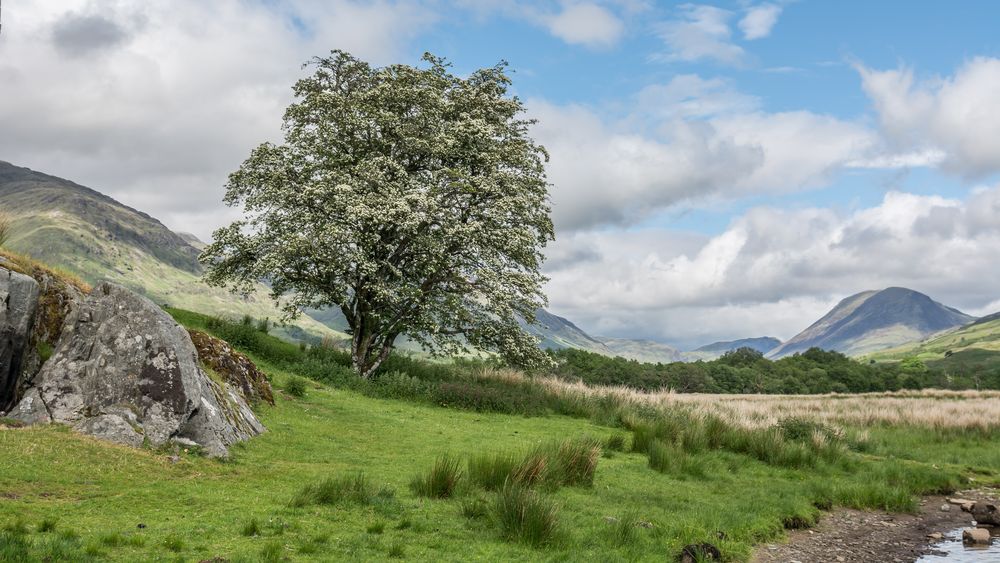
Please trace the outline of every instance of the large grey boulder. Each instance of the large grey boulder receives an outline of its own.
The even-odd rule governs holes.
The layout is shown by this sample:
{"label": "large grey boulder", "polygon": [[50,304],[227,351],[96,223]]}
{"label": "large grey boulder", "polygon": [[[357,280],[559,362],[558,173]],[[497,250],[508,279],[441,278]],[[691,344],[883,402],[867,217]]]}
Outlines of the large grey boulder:
{"label": "large grey boulder", "polygon": [[39,284],[32,278],[0,266],[0,412],[4,412],[12,406],[21,376],[30,354],[30,339],[35,317],[39,294]]}
{"label": "large grey boulder", "polygon": [[211,456],[227,456],[229,445],[261,433],[265,430],[238,391],[223,381],[214,381],[200,368],[196,351],[186,330],[152,302],[122,287],[106,282],[99,285],[68,316],[53,356],[45,363],[21,401],[8,416],[28,423],[55,422],[67,424],[79,431],[122,444],[160,446],[171,442],[200,445]]}

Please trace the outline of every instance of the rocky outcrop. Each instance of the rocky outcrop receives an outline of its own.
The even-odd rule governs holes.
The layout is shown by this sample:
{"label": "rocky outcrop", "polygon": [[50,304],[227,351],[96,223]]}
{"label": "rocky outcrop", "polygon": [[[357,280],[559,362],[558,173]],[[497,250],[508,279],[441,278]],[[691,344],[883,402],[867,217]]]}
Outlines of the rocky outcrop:
{"label": "rocky outcrop", "polygon": [[976,502],[970,507],[969,511],[977,524],[991,526],[1000,526],[1000,509],[997,504],[984,502]]}
{"label": "rocky outcrop", "polygon": [[58,345],[18,404],[7,416],[27,423],[56,422],[67,424],[80,431],[108,440],[133,446],[148,444],[155,447],[170,443],[198,444],[211,456],[227,456],[229,445],[261,433],[264,429],[237,388],[224,381],[213,381],[199,365],[197,353],[188,333],[151,301],[117,285],[102,282],[67,317]]}
{"label": "rocky outcrop", "polygon": [[262,401],[274,406],[272,389],[266,375],[258,369],[254,363],[244,355],[236,351],[225,341],[199,331],[189,330],[189,334],[197,351],[199,359],[203,365],[217,374],[228,384],[239,390],[245,400],[252,405]]}
{"label": "rocky outcrop", "polygon": [[0,412],[6,411],[17,399],[17,392],[23,371],[31,355],[31,333],[34,323],[38,300],[39,284],[30,277],[0,266]]}

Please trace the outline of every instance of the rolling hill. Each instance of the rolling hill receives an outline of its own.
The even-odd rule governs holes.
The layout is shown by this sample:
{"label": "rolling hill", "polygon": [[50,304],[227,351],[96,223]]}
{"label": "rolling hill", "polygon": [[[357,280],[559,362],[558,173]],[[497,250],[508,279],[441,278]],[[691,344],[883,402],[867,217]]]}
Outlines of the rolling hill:
{"label": "rolling hill", "polygon": [[928,339],[868,354],[865,358],[879,361],[896,361],[914,357],[930,364],[936,364],[940,367],[975,365],[1000,365],[1000,312],[977,319],[973,322],[943,333],[936,334]]}
{"label": "rolling hill", "polygon": [[906,288],[892,287],[878,291],[866,291],[846,298],[822,318],[790,340],[768,353],[768,357],[778,358],[805,351],[812,347],[838,351],[853,356],[857,356],[922,340],[934,334],[971,323],[976,318],[939,303],[924,294]]}

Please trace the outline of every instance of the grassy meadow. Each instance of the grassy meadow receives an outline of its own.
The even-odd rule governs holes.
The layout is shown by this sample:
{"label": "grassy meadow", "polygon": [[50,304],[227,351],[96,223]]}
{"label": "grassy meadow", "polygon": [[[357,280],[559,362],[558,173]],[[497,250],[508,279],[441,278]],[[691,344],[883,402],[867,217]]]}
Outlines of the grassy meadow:
{"label": "grassy meadow", "polygon": [[[810,526],[833,506],[913,511],[919,494],[952,491],[975,479],[977,483],[1000,483],[1000,421],[996,415],[997,394],[918,392],[864,396],[722,396],[637,393],[626,389],[587,387],[474,364],[449,366],[396,357],[381,378],[369,383],[350,378],[337,351],[302,348],[276,340],[250,326],[172,310],[183,324],[222,335],[253,357],[276,386],[276,406],[256,407],[269,432],[235,448],[229,461],[206,459],[196,452],[135,450],[104,443],[58,427],[0,428],[0,561],[87,560],[153,561],[412,560],[559,560],[660,561],[677,557],[686,546],[712,544],[729,562],[749,559],[753,545],[780,539],[786,529]],[[968,419],[933,415],[934,408],[969,414]]]}

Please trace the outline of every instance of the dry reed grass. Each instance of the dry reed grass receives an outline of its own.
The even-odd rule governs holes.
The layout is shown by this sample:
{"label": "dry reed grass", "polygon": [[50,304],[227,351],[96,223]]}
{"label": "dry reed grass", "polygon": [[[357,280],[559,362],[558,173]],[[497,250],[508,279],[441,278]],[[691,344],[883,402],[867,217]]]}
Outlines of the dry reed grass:
{"label": "dry reed grass", "polygon": [[[624,407],[648,407],[665,410],[686,408],[697,414],[718,416],[731,423],[748,428],[770,427],[783,419],[796,417],[832,425],[865,427],[875,425],[910,426],[937,429],[1000,431],[1000,391],[963,391],[929,390],[858,394],[795,395],[677,393],[669,390],[646,392],[619,386],[591,386],[550,377],[535,377],[534,381],[548,392],[568,400],[608,399]],[[532,378],[514,370],[487,370],[482,376],[514,381],[524,381]]]}

